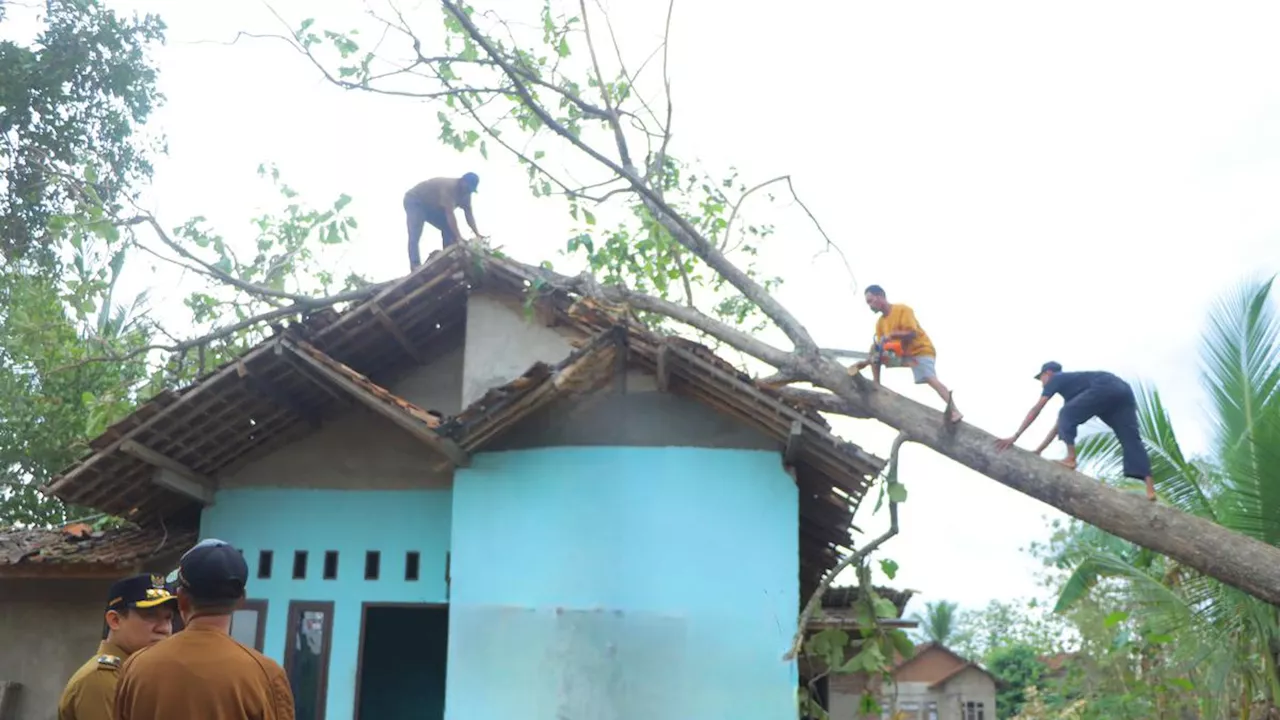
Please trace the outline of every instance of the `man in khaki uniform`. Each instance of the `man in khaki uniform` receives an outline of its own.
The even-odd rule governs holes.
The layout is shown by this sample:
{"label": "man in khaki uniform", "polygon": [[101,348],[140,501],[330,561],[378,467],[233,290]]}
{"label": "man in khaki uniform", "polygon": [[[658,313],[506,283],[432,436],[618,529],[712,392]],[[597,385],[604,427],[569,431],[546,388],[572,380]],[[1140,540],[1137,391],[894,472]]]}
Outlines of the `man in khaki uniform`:
{"label": "man in khaki uniform", "polygon": [[113,720],[113,710],[119,670],[124,660],[132,654],[171,635],[173,617],[177,598],[167,590],[162,577],[150,575],[139,575],[117,581],[110,588],[105,615],[107,631],[95,655],[74,673],[64,690],[58,706],[58,720]]}
{"label": "man in khaki uniform", "polygon": [[249,567],[237,549],[222,540],[210,539],[198,543],[180,559],[177,582],[178,609],[185,623],[183,631],[158,644],[134,653],[122,664],[115,702],[115,720],[294,720],[294,702],[287,676],[279,664],[230,637],[231,614],[242,605]]}

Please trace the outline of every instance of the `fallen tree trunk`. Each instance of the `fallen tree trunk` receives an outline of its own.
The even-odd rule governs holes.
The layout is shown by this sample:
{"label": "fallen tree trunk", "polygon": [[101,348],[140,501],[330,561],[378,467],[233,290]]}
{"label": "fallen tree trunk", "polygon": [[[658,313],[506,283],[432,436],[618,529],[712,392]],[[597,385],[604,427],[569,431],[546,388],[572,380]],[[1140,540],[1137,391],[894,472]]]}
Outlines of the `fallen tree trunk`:
{"label": "fallen tree trunk", "polygon": [[940,412],[858,377],[851,392],[835,394],[790,389],[783,392],[822,411],[875,419],[909,435],[912,441],[926,446],[1006,486],[1037,499],[1072,516],[1122,538],[1165,555],[1204,574],[1271,603],[1280,605],[1280,549],[1193,515],[1147,500],[1145,496],[1122,491],[1018,447],[1000,453],[995,449],[996,436],[963,422],[956,426],[945,426]]}

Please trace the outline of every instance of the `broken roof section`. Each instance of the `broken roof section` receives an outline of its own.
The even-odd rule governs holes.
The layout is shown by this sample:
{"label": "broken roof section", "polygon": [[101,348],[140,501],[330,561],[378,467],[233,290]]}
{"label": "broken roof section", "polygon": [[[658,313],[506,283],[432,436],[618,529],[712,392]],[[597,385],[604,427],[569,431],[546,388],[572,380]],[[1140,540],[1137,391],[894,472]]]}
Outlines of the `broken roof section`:
{"label": "broken roof section", "polygon": [[[272,337],[179,391],[159,394],[89,443],[92,451],[45,487],[47,494],[144,524],[186,512],[212,499],[215,475],[264,455],[313,431],[326,411],[355,402],[377,412],[432,450],[444,466],[465,466],[474,451],[556,397],[595,389],[614,374],[619,357],[656,375],[659,389],[685,395],[733,417],[776,439],[800,486],[802,573],[810,585],[838,560],[837,547],[849,547],[853,511],[885,462],[834,436],[822,415],[784,400],[778,392],[761,386],[701,344],[648,331],[621,309],[559,290],[529,291],[540,283],[537,269],[493,254],[458,244],[436,255],[416,271],[342,312],[322,311]],[[522,300],[547,324],[569,325],[585,338],[574,353],[555,365],[536,363],[521,377],[493,389],[442,426],[432,429],[426,411],[384,389],[391,380],[456,348],[464,338],[467,298],[474,288]]]}
{"label": "broken roof section", "polygon": [[176,557],[196,542],[196,532],[189,530],[169,530],[142,528],[116,528],[96,530],[82,523],[74,523],[58,529],[12,529],[0,532],[0,576],[74,576],[88,574],[122,575],[135,570],[140,564]]}

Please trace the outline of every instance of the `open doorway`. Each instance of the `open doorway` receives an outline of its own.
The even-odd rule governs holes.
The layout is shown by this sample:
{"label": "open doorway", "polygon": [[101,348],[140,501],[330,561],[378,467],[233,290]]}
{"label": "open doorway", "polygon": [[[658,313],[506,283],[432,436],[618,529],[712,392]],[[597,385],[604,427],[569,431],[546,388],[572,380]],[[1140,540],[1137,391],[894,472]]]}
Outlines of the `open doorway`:
{"label": "open doorway", "polygon": [[356,687],[356,720],[443,720],[447,655],[448,605],[373,603],[363,603]]}

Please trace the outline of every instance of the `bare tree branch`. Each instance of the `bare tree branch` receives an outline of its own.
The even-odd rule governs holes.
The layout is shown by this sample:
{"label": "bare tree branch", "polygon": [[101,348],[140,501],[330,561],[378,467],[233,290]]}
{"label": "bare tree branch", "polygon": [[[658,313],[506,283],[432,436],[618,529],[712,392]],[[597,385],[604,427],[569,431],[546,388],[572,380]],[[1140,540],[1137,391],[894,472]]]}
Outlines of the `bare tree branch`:
{"label": "bare tree branch", "polygon": [[495,48],[493,44],[454,0],[441,0],[443,4],[470,36],[504,71],[514,83],[516,92],[524,103],[544,124],[581,151],[628,181],[653,214],[668,230],[676,240],[693,252],[747,297],[787,335],[801,354],[816,356],[817,345],[802,324],[758,283],[726,258],[692,226],[687,219],[675,211],[645,183],[632,165],[621,165],[600,153],[561,124],[534,98],[528,86],[522,81],[520,72]]}
{"label": "bare tree branch", "polygon": [[[847,554],[839,563],[828,572],[808,600],[799,617],[798,626],[791,648],[784,656],[784,660],[789,661],[794,660],[802,649],[808,624],[821,605],[822,597],[831,586],[838,574],[851,565],[862,562],[873,552],[899,532],[898,504],[890,494],[889,502],[890,527],[886,532],[858,550]],[[896,483],[899,452],[902,444],[910,438],[905,431],[898,434],[892,445],[885,482]],[[862,592],[868,592],[871,588],[862,588]]]}
{"label": "bare tree branch", "polygon": [[390,282],[385,282],[363,288],[325,297],[305,298],[291,305],[280,307],[249,317],[234,324],[218,328],[198,337],[170,344],[154,344],[132,349],[125,353],[91,357],[52,369],[51,373],[62,372],[95,363],[110,362],[123,362],[140,357],[154,351],[181,353],[191,349],[203,348],[214,341],[228,337],[238,332],[273,321],[344,302],[363,299],[386,287]]}

